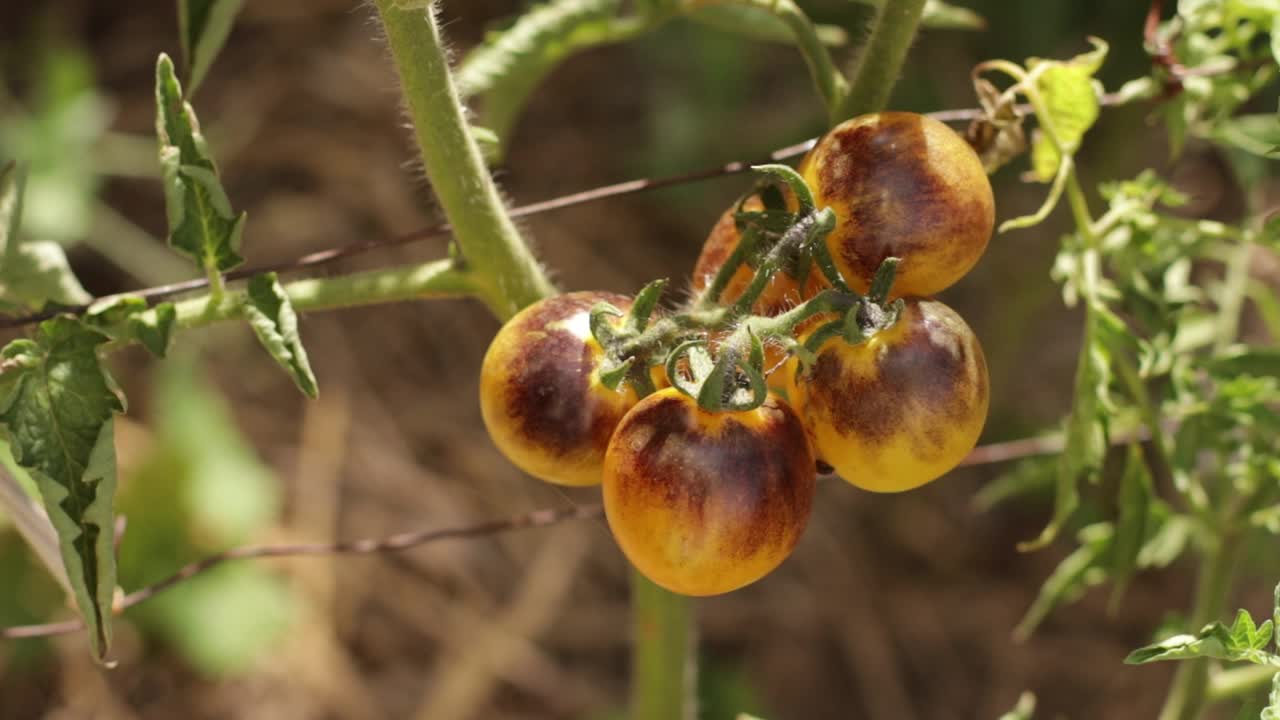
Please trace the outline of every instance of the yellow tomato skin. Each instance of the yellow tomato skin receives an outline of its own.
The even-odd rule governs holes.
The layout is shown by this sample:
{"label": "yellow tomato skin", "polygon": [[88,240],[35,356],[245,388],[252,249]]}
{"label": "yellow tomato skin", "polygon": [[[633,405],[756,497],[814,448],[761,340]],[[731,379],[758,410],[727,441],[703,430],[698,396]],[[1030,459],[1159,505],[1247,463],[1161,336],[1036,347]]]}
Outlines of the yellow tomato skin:
{"label": "yellow tomato skin", "polygon": [[777,567],[792,551],[808,522],[814,491],[815,465],[803,426],[792,408],[773,395],[760,407],[750,411],[710,413],[672,387],[645,397],[626,415],[611,440],[605,458],[603,497],[608,524],[623,553],[640,572],[661,587],[683,595],[704,596],[726,593],[756,581]]}
{"label": "yellow tomato skin", "polygon": [[623,416],[640,398],[627,382],[614,391],[600,384],[599,367],[604,353],[589,330],[589,312],[596,303],[608,302],[625,311],[632,305],[630,297],[602,292],[575,292],[549,298],[524,309],[503,326],[491,343],[482,364],[480,386],[481,411],[485,426],[498,449],[516,466],[531,475],[551,483],[576,486],[600,484],[604,454],[611,434]]}
{"label": "yellow tomato skin", "polygon": [[831,338],[820,347],[813,366],[794,375],[791,396],[812,438],[816,456],[854,486],[877,492],[901,492],[924,485],[954,468],[974,447],[985,423],[989,401],[989,383],[985,357],[976,337],[958,314],[938,301],[909,298],[897,323],[857,345],[849,345],[840,337]]}
{"label": "yellow tomato skin", "polygon": [[865,294],[880,263],[889,256],[901,258],[891,297],[931,296],[954,284],[974,266],[987,246],[994,224],[994,201],[989,180],[978,156],[963,138],[939,121],[915,113],[885,112],[855,117],[835,127],[820,140],[802,164],[802,174],[813,190],[818,207],[830,207],[837,215],[837,228],[827,237],[827,246],[838,270],[852,288]]}

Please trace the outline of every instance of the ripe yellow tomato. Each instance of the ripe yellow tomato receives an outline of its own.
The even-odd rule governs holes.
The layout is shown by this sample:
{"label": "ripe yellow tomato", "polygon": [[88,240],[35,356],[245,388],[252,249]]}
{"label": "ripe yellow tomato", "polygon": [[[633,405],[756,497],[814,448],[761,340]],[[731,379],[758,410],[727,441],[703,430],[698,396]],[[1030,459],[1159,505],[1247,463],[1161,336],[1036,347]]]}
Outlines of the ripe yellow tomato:
{"label": "ripe yellow tomato", "polygon": [[713,413],[700,409],[694,400],[671,387],[644,398],[624,417],[609,444],[605,459],[603,497],[608,523],[617,542],[632,564],[654,583],[680,594],[699,596],[722,594],[756,581],[777,567],[791,552],[806,526],[812,503],[816,476],[814,460],[801,422],[793,410],[775,395],[754,410]]}
{"label": "ripe yellow tomato", "polygon": [[837,336],[820,346],[813,366],[794,375],[791,398],[803,418],[812,439],[816,456],[857,487],[878,492],[906,491],[932,481],[955,467],[974,447],[985,423],[989,400],[988,373],[980,343],[962,318],[945,304],[931,300],[909,299],[896,323],[854,346]]}
{"label": "ripe yellow tomato", "polygon": [[590,333],[589,312],[598,302],[608,302],[625,311],[632,305],[630,297],[600,292],[576,292],[550,298],[529,306],[508,321],[491,342],[481,367],[480,396],[483,420],[491,438],[505,456],[525,472],[549,482],[566,485],[591,485],[601,483],[603,458],[608,441],[621,418],[638,400],[638,395],[626,382],[613,391],[600,383],[599,372],[604,352]]}
{"label": "ripe yellow tomato", "polygon": [[941,122],[914,113],[886,112],[856,117],[839,125],[822,138],[801,165],[802,174],[813,190],[818,207],[830,207],[837,215],[837,228],[827,237],[827,245],[836,267],[853,290],[866,293],[877,268],[888,256],[901,258],[891,296],[931,296],[955,283],[975,265],[987,246],[994,224],[994,202],[991,187],[980,159],[966,141]]}

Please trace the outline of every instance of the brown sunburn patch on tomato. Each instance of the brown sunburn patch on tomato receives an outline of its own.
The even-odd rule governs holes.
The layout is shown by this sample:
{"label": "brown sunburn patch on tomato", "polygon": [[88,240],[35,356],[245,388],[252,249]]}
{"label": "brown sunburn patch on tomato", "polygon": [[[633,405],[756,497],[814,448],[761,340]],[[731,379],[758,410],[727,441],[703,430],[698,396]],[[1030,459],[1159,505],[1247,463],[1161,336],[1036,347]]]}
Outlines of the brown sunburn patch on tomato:
{"label": "brown sunburn patch on tomato", "polygon": [[849,198],[846,222],[829,236],[835,254],[868,282],[884,259],[895,254],[905,259],[899,273],[913,273],[912,254],[929,264],[943,267],[972,265],[987,242],[993,221],[992,206],[933,170],[928,150],[930,143],[922,117],[909,113],[880,113],[879,121],[838,127],[823,142],[831,145],[816,169],[821,189],[820,205]]}
{"label": "brown sunburn patch on tomato", "polygon": [[565,326],[567,320],[586,312],[598,302],[609,302],[625,310],[631,301],[624,296],[603,293],[562,296],[535,307],[517,323],[516,331],[526,339],[518,351],[505,358],[509,364],[504,395],[505,405],[517,432],[532,443],[558,456],[566,456],[585,448],[595,448],[603,452],[621,414],[600,399],[592,387],[592,373],[595,369],[596,355],[591,346]]}
{"label": "brown sunburn patch on tomato", "polygon": [[[765,551],[789,550],[796,543],[810,513],[815,476],[814,465],[802,424],[791,410],[767,405],[768,420],[755,430],[732,418],[724,418],[715,434],[707,433],[690,401],[676,397],[662,397],[629,413],[614,442],[624,441],[629,456],[616,466],[624,468],[617,480],[621,515],[661,508],[678,519],[677,526],[687,529],[687,554],[700,553],[709,542],[722,559],[745,561]],[[641,427],[647,432],[643,438],[633,437]]]}
{"label": "brown sunburn patch on tomato", "polygon": [[921,301],[908,304],[898,322],[905,323],[904,331],[876,356],[873,373],[863,374],[848,371],[838,352],[820,353],[811,373],[809,403],[826,417],[840,435],[864,438],[872,445],[885,443],[898,436],[909,438],[921,459],[936,458],[945,448],[951,429],[970,418],[976,407],[975,400],[986,395],[985,361],[977,345],[968,341],[972,334],[954,332],[955,327],[943,319],[950,309],[921,311],[924,303],[944,308],[941,304]]}

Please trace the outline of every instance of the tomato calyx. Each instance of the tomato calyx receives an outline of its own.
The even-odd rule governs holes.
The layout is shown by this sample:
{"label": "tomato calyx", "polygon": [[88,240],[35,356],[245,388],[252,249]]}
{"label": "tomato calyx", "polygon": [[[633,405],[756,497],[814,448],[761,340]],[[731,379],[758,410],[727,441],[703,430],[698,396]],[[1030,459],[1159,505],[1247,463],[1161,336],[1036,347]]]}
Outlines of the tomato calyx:
{"label": "tomato calyx", "polygon": [[649,371],[648,353],[634,351],[635,340],[643,335],[648,326],[667,283],[667,279],[659,279],[648,284],[637,294],[628,311],[624,312],[610,303],[602,302],[592,307],[589,314],[589,325],[592,336],[605,353],[599,372],[600,383],[611,390],[617,390],[625,380],[642,396],[652,393],[655,387]]}

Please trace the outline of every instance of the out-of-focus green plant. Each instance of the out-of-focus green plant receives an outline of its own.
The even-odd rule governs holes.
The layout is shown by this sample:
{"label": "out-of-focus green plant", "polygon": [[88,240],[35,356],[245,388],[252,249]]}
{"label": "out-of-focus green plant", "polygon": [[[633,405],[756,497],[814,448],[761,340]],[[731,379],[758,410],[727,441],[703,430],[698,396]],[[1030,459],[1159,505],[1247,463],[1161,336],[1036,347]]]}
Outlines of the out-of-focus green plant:
{"label": "out-of-focus green plant", "polygon": [[[278,483],[237,431],[234,420],[220,397],[189,359],[179,358],[163,364],[152,395],[155,433],[136,471],[124,480],[117,511],[140,520],[131,524],[120,547],[120,576],[123,585],[137,587],[160,580],[179,566],[222,549],[247,542],[272,525],[278,515],[281,498]],[[242,670],[272,645],[287,628],[295,600],[283,581],[260,566],[241,563],[225,565],[183,584],[130,612],[129,616],[152,635],[178,648],[195,667],[212,674]]]}

